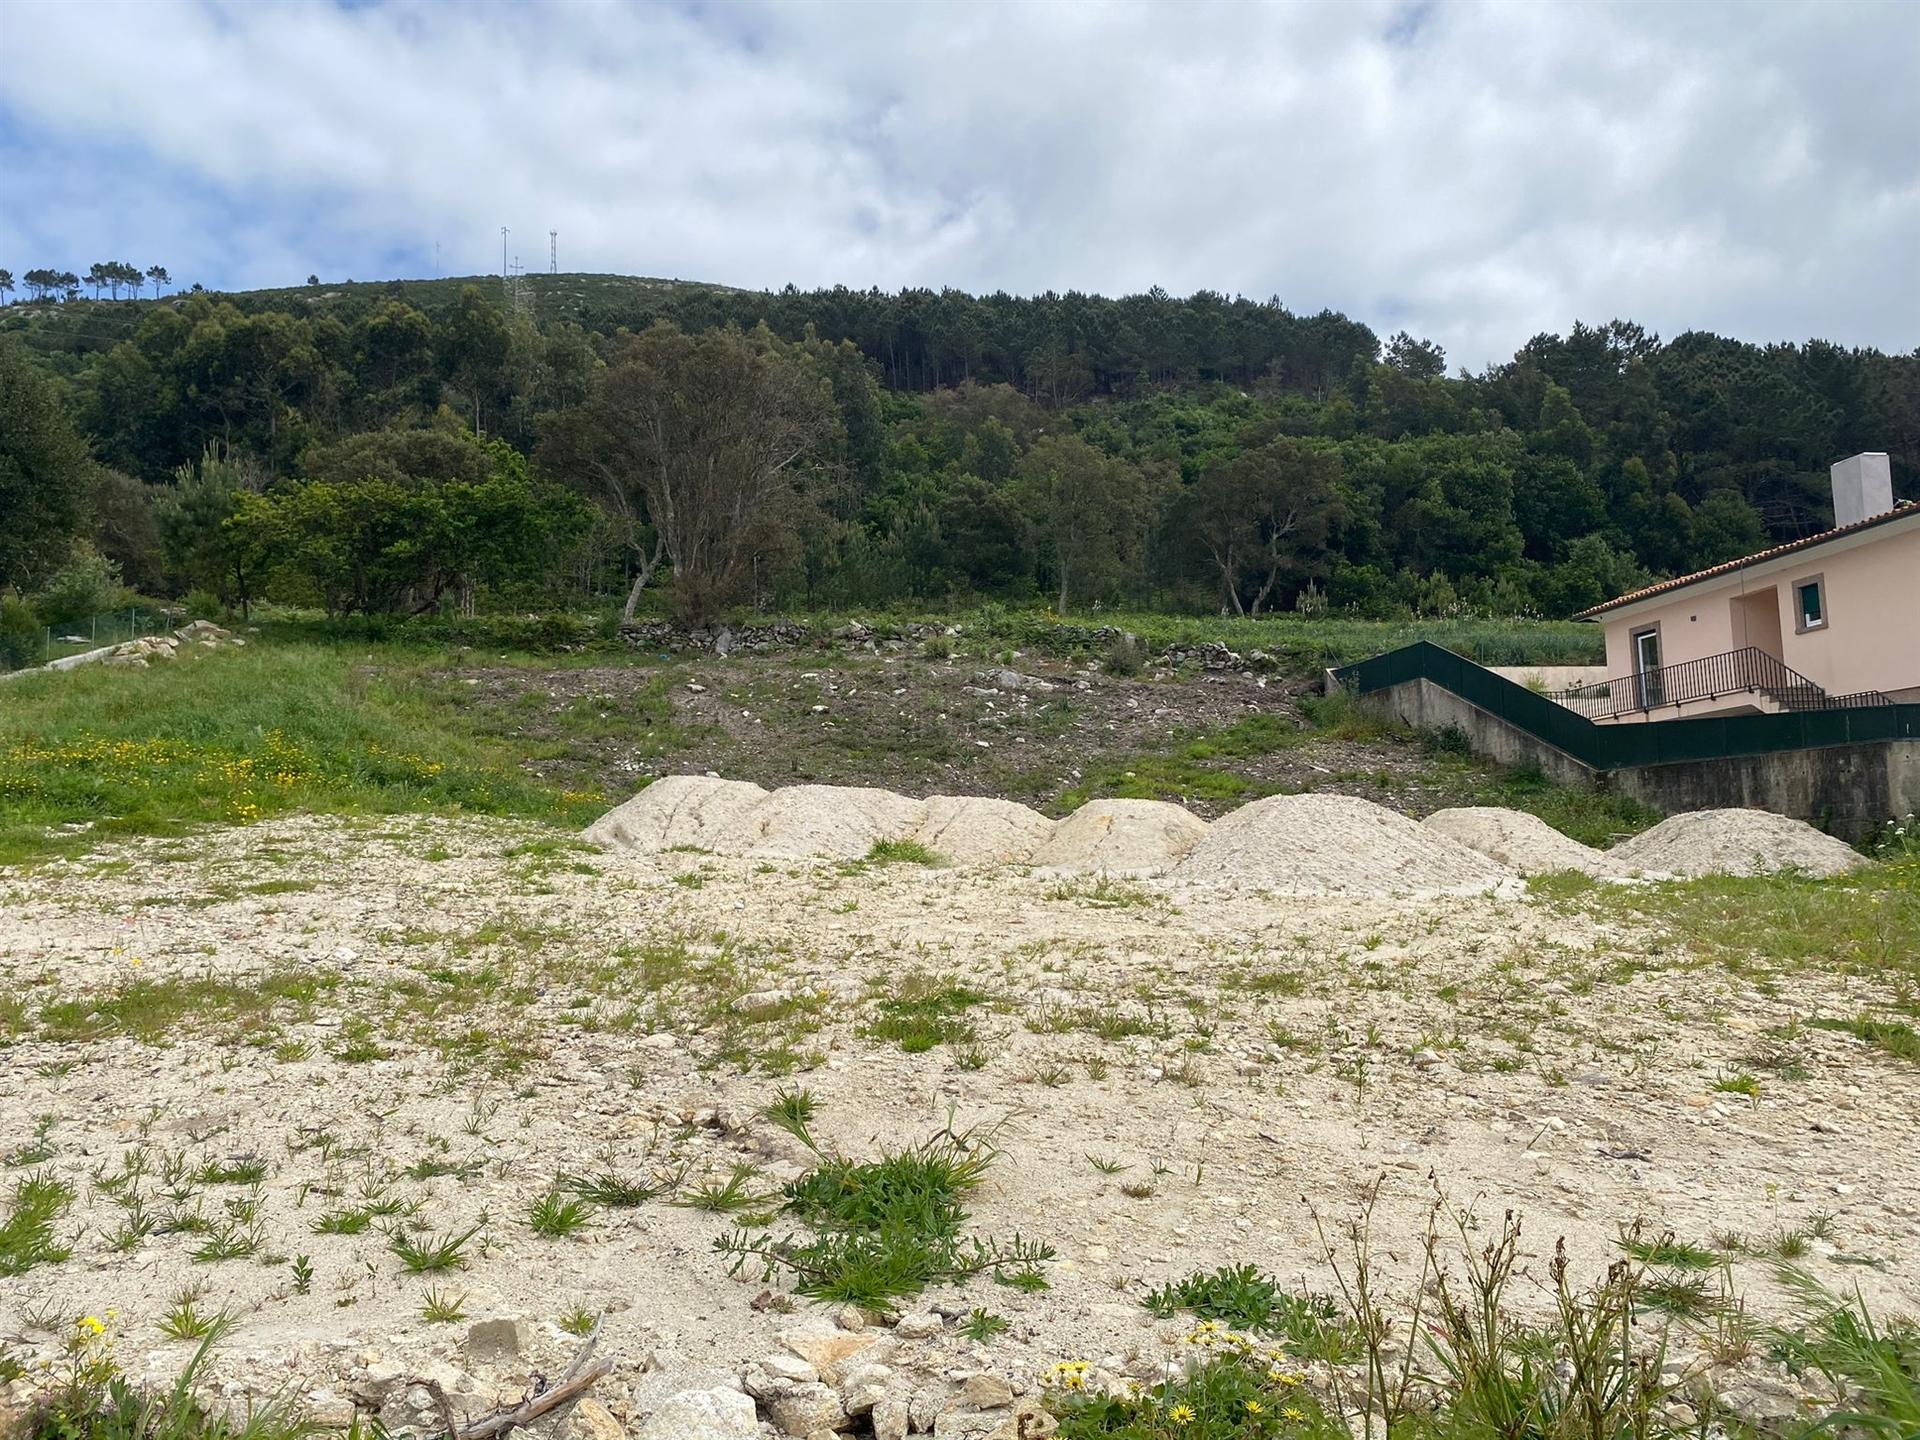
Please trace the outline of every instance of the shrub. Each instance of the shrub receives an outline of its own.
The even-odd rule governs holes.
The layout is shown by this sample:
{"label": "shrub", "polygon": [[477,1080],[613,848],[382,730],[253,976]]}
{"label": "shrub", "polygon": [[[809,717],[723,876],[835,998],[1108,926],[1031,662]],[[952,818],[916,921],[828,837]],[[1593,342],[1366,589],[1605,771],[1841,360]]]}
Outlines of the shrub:
{"label": "shrub", "polygon": [[1103,668],[1109,673],[1121,676],[1133,676],[1139,674],[1145,666],[1148,657],[1145,645],[1138,637],[1130,633],[1123,633],[1110,642],[1103,653],[1102,662]]}
{"label": "shrub", "polygon": [[13,669],[39,663],[43,655],[44,629],[34,610],[23,601],[10,597],[0,598],[0,670]]}
{"label": "shrub", "polygon": [[132,601],[132,594],[121,582],[120,566],[88,547],[77,547],[67,564],[53,574],[35,598],[34,609],[44,624],[57,627],[92,616],[126,608]]}

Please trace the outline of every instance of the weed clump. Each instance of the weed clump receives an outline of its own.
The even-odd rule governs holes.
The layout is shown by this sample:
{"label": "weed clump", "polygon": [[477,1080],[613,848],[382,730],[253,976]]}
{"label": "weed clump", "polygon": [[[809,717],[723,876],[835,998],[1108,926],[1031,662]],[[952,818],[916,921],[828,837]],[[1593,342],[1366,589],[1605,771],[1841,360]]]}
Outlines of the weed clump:
{"label": "weed clump", "polygon": [[[768,1280],[785,1271],[798,1294],[885,1310],[893,1300],[917,1294],[931,1284],[964,1280],[982,1273],[1028,1272],[1054,1255],[1050,1247],[1015,1236],[1006,1241],[965,1235],[965,1197],[982,1183],[998,1154],[977,1131],[954,1132],[950,1124],[924,1142],[863,1163],[822,1150],[811,1141],[803,1121],[785,1126],[811,1148],[819,1161],[811,1171],[783,1187],[781,1211],[809,1231],[756,1235],[742,1228],[716,1238],[715,1250],[731,1257],[730,1274],[757,1261]],[[775,1103],[785,1115],[796,1109],[789,1096]]]}
{"label": "weed clump", "polygon": [[866,864],[892,864],[905,863],[938,868],[946,864],[945,858],[921,843],[910,839],[884,839],[874,842],[864,858]]}
{"label": "weed clump", "polygon": [[1248,1263],[1195,1274],[1150,1291],[1142,1302],[1154,1315],[1167,1319],[1184,1308],[1206,1321],[1229,1326],[1236,1330],[1283,1339],[1290,1353],[1305,1358],[1339,1362],[1354,1354],[1356,1337],[1341,1319],[1337,1305],[1328,1297],[1295,1295],[1283,1289],[1279,1281]]}
{"label": "weed clump", "polygon": [[72,1250],[58,1242],[54,1225],[66,1212],[74,1197],[71,1187],[47,1172],[36,1172],[25,1176],[15,1184],[4,1222],[0,1220],[0,1277],[20,1276],[40,1263],[57,1263],[68,1258]]}
{"label": "weed clump", "polygon": [[906,984],[899,996],[880,1002],[877,1015],[861,1032],[873,1038],[897,1042],[907,1054],[923,1053],[942,1043],[973,1041],[976,1029],[964,1017],[964,1011],[987,1000],[987,995],[968,987],[950,984],[933,987],[925,981]]}

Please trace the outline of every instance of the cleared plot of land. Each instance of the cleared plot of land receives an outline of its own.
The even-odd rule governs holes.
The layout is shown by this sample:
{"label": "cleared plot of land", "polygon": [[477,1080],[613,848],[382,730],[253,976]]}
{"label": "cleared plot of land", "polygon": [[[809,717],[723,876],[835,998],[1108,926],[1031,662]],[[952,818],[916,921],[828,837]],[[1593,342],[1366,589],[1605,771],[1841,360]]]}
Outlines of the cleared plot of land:
{"label": "cleared plot of land", "polygon": [[[280,820],[169,839],[124,839],[0,879],[0,1118],[13,1178],[39,1174],[65,1190],[45,1246],[0,1287],[0,1329],[52,1348],[59,1317],[116,1308],[156,1373],[178,1368],[190,1347],[158,1328],[188,1289],[243,1316],[219,1370],[252,1390],[292,1381],[326,1407],[391,1367],[435,1371],[477,1407],[496,1380],[465,1343],[468,1321],[528,1316],[541,1355],[562,1355],[571,1312],[609,1311],[604,1346],[622,1367],[605,1398],[616,1419],[637,1419],[686,1376],[740,1370],[796,1321],[780,1285],[729,1276],[715,1237],[770,1215],[811,1154],[763,1114],[784,1086],[811,1091],[815,1140],[860,1160],[952,1127],[987,1127],[1001,1155],[970,1200],[970,1231],[1053,1246],[1042,1292],[976,1280],[928,1296],[960,1315],[979,1306],[1011,1323],[980,1346],[957,1331],[888,1340],[896,1373],[926,1385],[957,1368],[1034,1384],[1063,1357],[1150,1374],[1192,1319],[1157,1320],[1141,1303],[1149,1289],[1225,1263],[1249,1262],[1314,1291],[1329,1287],[1311,1210],[1338,1224],[1384,1174],[1376,1247],[1391,1280],[1406,1284],[1431,1193],[1526,1217],[1524,1262],[1536,1277],[1563,1235],[1581,1272],[1598,1275],[1636,1219],[1729,1269],[1758,1316],[1781,1313],[1770,1260],[1791,1254],[1888,1314],[1920,1307],[1920,1065],[1914,1064],[1912,957],[1874,946],[1913,929],[1913,876],[1872,869],[1842,880],[1730,880],[1624,892],[1546,881],[1527,898],[1303,899],[1145,881],[926,866],[904,850],[834,865],[680,852],[600,853],[526,821],[400,817]],[[458,1297],[462,1322],[427,1320],[422,1308]],[[1739,1365],[1778,1378],[1759,1350]]]}

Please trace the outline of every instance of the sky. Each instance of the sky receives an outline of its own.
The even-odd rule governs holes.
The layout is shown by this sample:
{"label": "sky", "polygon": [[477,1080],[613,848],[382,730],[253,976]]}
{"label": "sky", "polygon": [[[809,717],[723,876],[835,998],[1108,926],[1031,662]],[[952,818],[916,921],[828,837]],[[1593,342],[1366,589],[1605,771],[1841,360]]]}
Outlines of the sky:
{"label": "sky", "polygon": [[1402,328],[1444,344],[1452,364],[1480,370],[1541,332],[1627,317],[1665,336],[1702,328],[1761,342],[1814,337],[1908,353],[1920,345],[1920,3],[1474,3],[1470,0],[1345,0],[1338,4],[1024,2],[534,1],[0,0],[0,267],[84,269],[96,259],[166,264],[175,280],[218,289],[499,271],[503,224],[518,261],[542,270],[556,229],[561,270],[657,275],[741,286],[949,286],[971,291],[1220,292],[1344,312],[1387,335]]}

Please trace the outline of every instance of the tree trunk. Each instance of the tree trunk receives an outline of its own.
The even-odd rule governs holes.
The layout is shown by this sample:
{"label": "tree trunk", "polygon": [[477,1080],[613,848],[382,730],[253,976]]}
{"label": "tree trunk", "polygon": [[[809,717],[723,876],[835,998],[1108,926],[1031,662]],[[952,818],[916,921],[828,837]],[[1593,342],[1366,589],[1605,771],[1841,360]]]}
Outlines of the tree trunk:
{"label": "tree trunk", "polygon": [[621,623],[623,627],[630,626],[633,622],[640,596],[656,571],[664,553],[664,540],[657,534],[653,551],[650,556],[644,556],[623,608]]}

